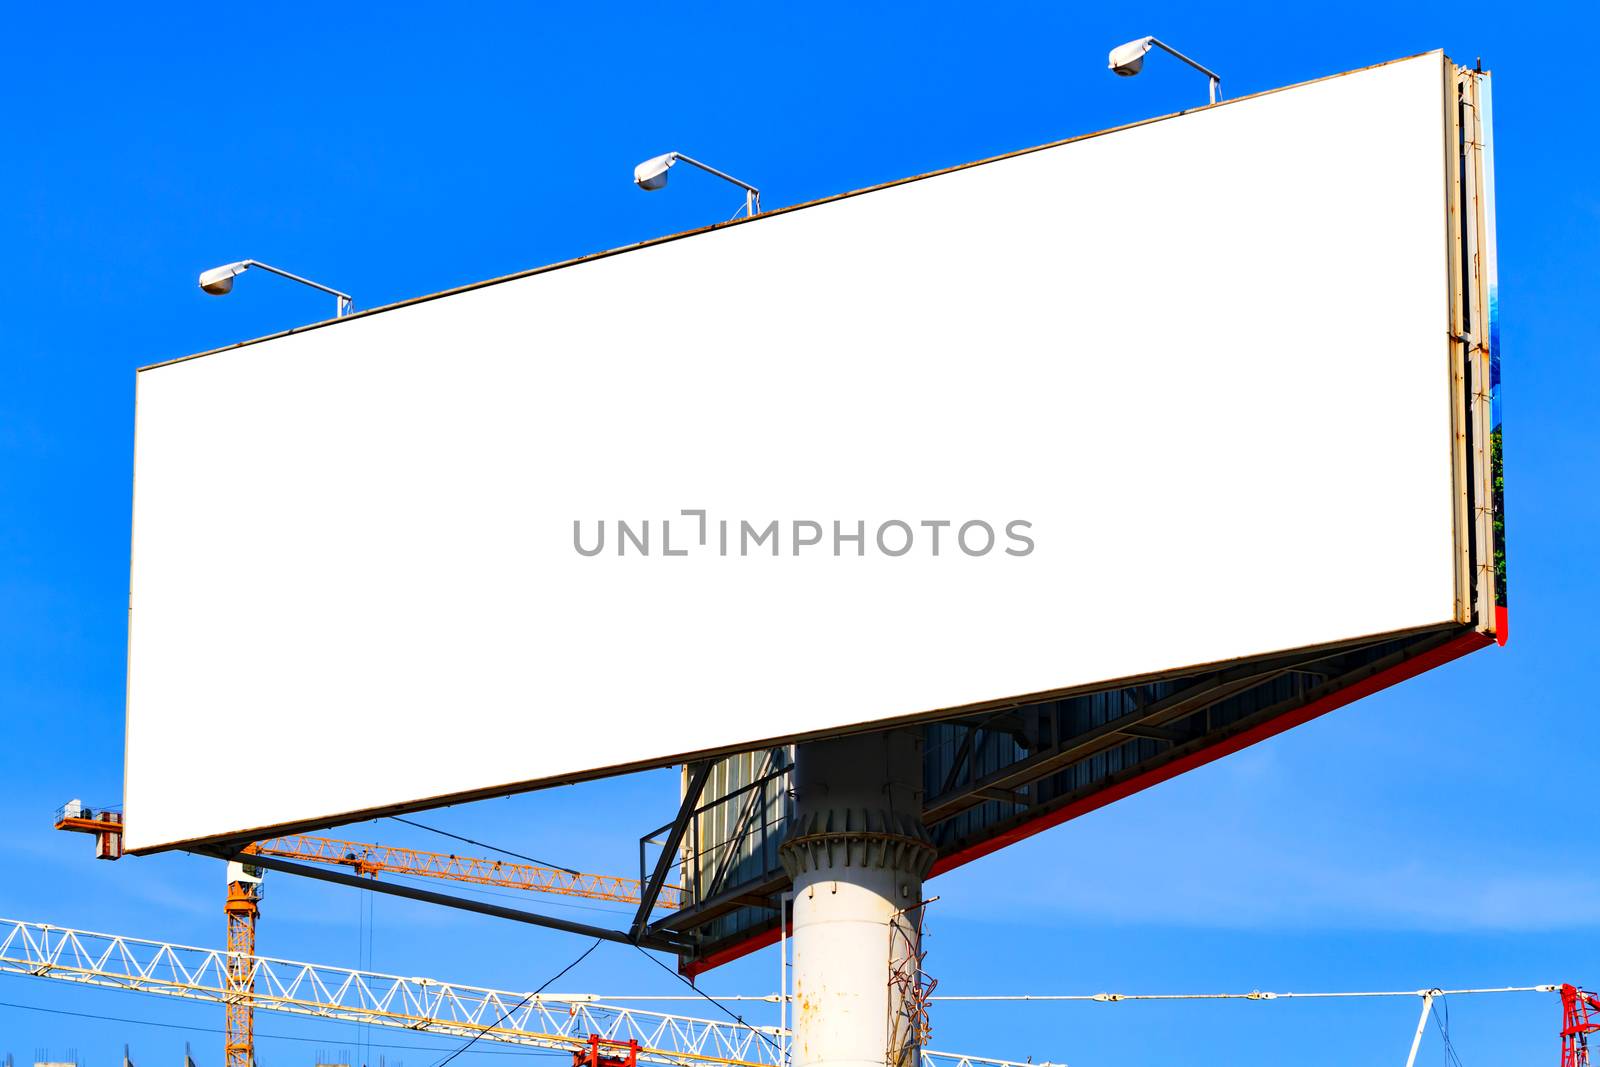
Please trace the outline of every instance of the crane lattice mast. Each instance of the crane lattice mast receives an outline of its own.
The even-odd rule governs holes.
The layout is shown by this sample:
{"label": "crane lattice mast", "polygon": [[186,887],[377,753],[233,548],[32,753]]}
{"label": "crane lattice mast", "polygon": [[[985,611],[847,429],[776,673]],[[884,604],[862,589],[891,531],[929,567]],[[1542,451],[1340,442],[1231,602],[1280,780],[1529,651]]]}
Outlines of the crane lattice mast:
{"label": "crane lattice mast", "polygon": [[1590,1034],[1600,1030],[1600,1022],[1595,1021],[1600,1015],[1600,998],[1570,984],[1563,984],[1560,988],[1563,1012],[1561,1067],[1591,1067],[1587,1041]]}
{"label": "crane lattice mast", "polygon": [[[347,867],[360,875],[399,874],[637,905],[644,889],[638,880],[618,876],[578,872],[561,868],[306,835],[288,835],[254,843],[243,850],[248,853]],[[679,887],[664,885],[656,904],[672,910],[680,906]]]}

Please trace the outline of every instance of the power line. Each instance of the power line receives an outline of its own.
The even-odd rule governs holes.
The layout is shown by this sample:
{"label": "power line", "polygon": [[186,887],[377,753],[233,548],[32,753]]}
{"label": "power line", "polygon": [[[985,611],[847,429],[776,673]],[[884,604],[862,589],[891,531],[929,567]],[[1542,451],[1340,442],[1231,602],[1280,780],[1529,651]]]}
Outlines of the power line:
{"label": "power line", "polygon": [[[224,1033],[224,1029],[81,1012],[10,1002],[0,1001],[1,1007],[108,1022],[201,1033],[216,1034]],[[481,1055],[537,1055],[566,1056],[570,1054],[558,1050],[527,1049],[515,1051],[489,1050],[477,1054]],[[445,1046],[376,1043],[367,1047],[412,1051],[444,1051]],[[263,1033],[256,1032],[257,1039],[326,1043],[326,1038]],[[325,1021],[342,1025],[357,1025],[340,1020],[330,1019]]]}
{"label": "power line", "polygon": [[[782,1056],[783,1050],[770,1036],[749,1023],[741,1016],[735,1013],[717,1000],[700,990],[676,971],[663,964],[640,945],[633,945],[648,959],[678,980],[684,983],[700,997],[712,1004],[740,1025],[748,1029],[764,1041]],[[480,842],[439,830],[395,816],[390,816],[391,819],[450,837],[483,848],[509,855],[536,863],[543,862],[536,859]],[[579,961],[575,962],[532,994],[528,996],[522,1003],[534,996],[556,980]],[[503,1015],[501,1020],[497,1020],[496,1025],[517,1008],[522,1007],[520,1003]],[[448,1063],[448,1059],[432,1067],[443,1067],[443,1063]],[[584,953],[585,957],[596,946],[592,946]],[[580,872],[570,871],[568,873],[577,874]],[[559,868],[563,870],[569,869]]]}
{"label": "power line", "polygon": [[507,1010],[492,1024],[483,1028],[460,1047],[443,1059],[435,1063],[432,1067],[443,1067],[469,1048],[490,1030],[496,1027],[508,1017],[574,968],[591,954],[601,944],[601,938],[596,938],[592,944],[582,953],[534,991],[526,995],[515,1005]]}
{"label": "power line", "polygon": [[745,1027],[768,1044],[783,1057],[783,1050],[771,1037],[745,1020],[742,1016],[738,1015],[715,998],[701,990],[676,971],[668,967],[637,943],[635,947],[650,961],[686,985],[702,998],[715,1006],[740,1025]]}
{"label": "power line", "polygon": [[[626,915],[630,917],[634,914],[634,909],[626,908],[579,904],[556,900],[543,900],[541,906],[583,910],[613,915]],[[458,886],[457,891],[469,894],[513,900],[526,901],[528,892],[537,892],[537,890],[525,890],[520,893],[502,892],[470,884]],[[417,884],[424,886],[434,884],[437,880],[428,876],[396,871],[391,877],[397,879],[408,879]]]}
{"label": "power line", "polygon": [[1247,993],[1133,994],[1104,993],[1088,994],[947,995],[930,997],[930,1001],[951,1002],[1037,1001],[1042,1002],[1096,1002],[1202,1000],[1245,1000],[1262,1001],[1282,999],[1411,997],[1528,992],[1556,992],[1560,987],[1558,983],[1537,985],[1443,990],[1427,989],[1394,991],[1252,992]]}
{"label": "power line", "polygon": [[[717,1000],[700,990],[680,974],[663,964],[642,947],[636,944],[635,946],[645,957],[680,981],[687,985],[701,998],[712,1004],[734,1021],[759,1037],[782,1056],[783,1050],[770,1036],[751,1024]],[[538,863],[542,861],[518,853],[420,824],[413,821],[390,815],[390,819],[450,837],[478,847]],[[589,949],[571,965],[505,1013],[494,1025],[497,1025],[529,999],[541,992],[579,962],[593,950],[596,945],[591,945]],[[442,1067],[453,1057],[449,1057],[432,1067]],[[575,875],[579,873],[566,868],[559,868]],[[467,1045],[477,1040],[476,1035]]]}
{"label": "power line", "polygon": [[1462,1062],[1452,1042],[1449,1031],[1449,1006],[1445,996],[1441,995],[1434,1000],[1430,1012],[1439,1030],[1443,1044],[1447,1062],[1454,1067],[1463,1067]]}
{"label": "power line", "polygon": [[582,872],[516,852],[496,847],[482,842],[397,816],[388,816],[392,820],[465,843],[533,863],[537,865],[550,867],[575,876],[580,876]]}

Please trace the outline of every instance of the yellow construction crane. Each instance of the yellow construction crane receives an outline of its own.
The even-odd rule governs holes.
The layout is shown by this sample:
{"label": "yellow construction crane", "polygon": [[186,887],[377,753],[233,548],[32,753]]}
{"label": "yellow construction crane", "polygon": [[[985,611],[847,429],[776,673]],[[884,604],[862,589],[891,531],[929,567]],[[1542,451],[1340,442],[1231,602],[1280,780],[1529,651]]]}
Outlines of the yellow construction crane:
{"label": "yellow construction crane", "polygon": [[225,1002],[225,1067],[254,1067],[254,1023],[253,998],[255,974],[249,962],[255,955],[255,936],[261,890],[262,873],[237,862],[228,864],[227,893],[224,908],[227,920],[227,985],[232,994]]}
{"label": "yellow construction crane", "polygon": [[[242,852],[347,867],[360,875],[398,874],[629,904],[640,903],[643,887],[637,879],[572,871],[568,869],[307,835],[288,835],[256,842],[245,847]],[[115,807],[93,810],[74,800],[56,811],[55,829],[95,835],[97,858],[115,860],[122,856],[123,817]],[[657,906],[673,910],[681,905],[680,888],[666,884],[657,898]]]}
{"label": "yellow construction crane", "polygon": [[[623,903],[639,904],[643,888],[638,880],[548,867],[306,835],[290,835],[252,843],[242,852],[346,867],[360,875],[401,874],[481,885]],[[227,921],[226,980],[229,995],[225,1000],[225,1067],[254,1067],[254,971],[244,962],[255,957],[256,927],[260,912],[262,872],[241,862],[229,862],[224,909]],[[91,809],[74,799],[57,811],[54,824],[57,830],[93,834],[97,858],[115,860],[122,856],[123,817],[115,807]],[[678,887],[664,886],[656,903],[674,909],[681,903]],[[603,1058],[598,1050],[591,1050],[596,1067]]]}
{"label": "yellow construction crane", "polygon": [[[348,867],[357,874],[375,876],[386,873],[444,879],[465,883],[633,904],[640,903],[643,887],[638,880],[616,876],[581,873],[561,868],[494,860],[392,846],[302,835],[292,835],[260,841],[246,847],[243,852]],[[656,905],[673,910],[681,905],[679,887],[663,886]]]}

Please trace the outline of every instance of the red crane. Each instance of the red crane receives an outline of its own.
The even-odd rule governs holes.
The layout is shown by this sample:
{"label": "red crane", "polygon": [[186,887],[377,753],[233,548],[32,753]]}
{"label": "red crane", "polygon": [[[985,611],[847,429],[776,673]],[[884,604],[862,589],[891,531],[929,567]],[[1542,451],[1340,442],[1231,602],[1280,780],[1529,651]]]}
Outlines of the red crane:
{"label": "red crane", "polygon": [[1561,1067],[1590,1067],[1588,1044],[1588,1035],[1600,1030],[1600,997],[1568,984],[1563,984],[1560,989],[1563,1012]]}

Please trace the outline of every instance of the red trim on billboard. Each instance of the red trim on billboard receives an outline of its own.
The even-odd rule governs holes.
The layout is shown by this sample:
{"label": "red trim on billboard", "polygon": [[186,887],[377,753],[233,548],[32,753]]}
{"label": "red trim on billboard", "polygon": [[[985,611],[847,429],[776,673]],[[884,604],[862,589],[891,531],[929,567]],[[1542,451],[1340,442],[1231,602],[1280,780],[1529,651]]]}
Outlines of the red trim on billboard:
{"label": "red trim on billboard", "polygon": [[1498,645],[1503,647],[1507,643],[1509,634],[1508,619],[1508,609],[1502,605],[1497,605],[1495,609],[1495,636]]}
{"label": "red trim on billboard", "polygon": [[[1072,804],[1018,826],[995,837],[939,859],[929,873],[930,878],[1213,761],[1267,739],[1357,700],[1494,643],[1506,643],[1505,608],[1497,609],[1496,635],[1472,631],[1343,689],[1196,752],[1120,782]],[[780,941],[780,931],[774,927],[681,968],[683,974],[691,978]]]}
{"label": "red trim on billboard", "polygon": [[1062,823],[1293,728],[1329,712],[1490,644],[1492,637],[1473,630],[1369,678],[1191,754],[1138,775],[1015,828],[935,861],[930,878]]}
{"label": "red trim on billboard", "polygon": [[734,945],[711,954],[682,968],[680,973],[692,979],[705,972],[761,949],[777,943],[782,938],[778,927],[750,937]]}

